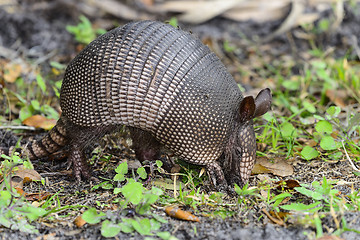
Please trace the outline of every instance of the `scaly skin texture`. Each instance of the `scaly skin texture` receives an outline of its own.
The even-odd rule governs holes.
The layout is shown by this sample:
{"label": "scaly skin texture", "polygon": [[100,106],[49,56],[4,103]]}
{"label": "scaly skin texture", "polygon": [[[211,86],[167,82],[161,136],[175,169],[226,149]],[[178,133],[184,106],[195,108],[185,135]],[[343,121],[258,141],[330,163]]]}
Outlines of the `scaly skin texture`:
{"label": "scaly skin texture", "polygon": [[77,179],[87,178],[91,176],[87,167],[83,150],[86,144],[98,139],[106,133],[114,131],[124,124],[130,128],[136,154],[140,161],[157,159],[160,154],[160,146],[164,146],[189,163],[205,165],[212,181],[217,186],[224,185],[228,182],[241,185],[248,180],[255,158],[256,147],[252,119],[269,111],[271,100],[270,89],[263,89],[256,98],[243,96],[234,80],[216,55],[198,39],[189,33],[160,22],[148,21],[130,23],[110,31],[90,43],[67,67],[61,89],[60,102],[62,114],[57,124],[45,138],[29,146],[28,151],[31,158],[43,157],[60,149],[66,145],[70,145],[69,159]]}

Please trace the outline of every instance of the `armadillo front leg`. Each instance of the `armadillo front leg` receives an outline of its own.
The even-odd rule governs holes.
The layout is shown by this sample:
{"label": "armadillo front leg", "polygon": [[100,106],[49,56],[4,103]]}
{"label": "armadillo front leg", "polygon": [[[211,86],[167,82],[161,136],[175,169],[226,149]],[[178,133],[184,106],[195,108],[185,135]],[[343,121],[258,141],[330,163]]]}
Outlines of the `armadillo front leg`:
{"label": "armadillo front leg", "polygon": [[171,173],[171,169],[174,167],[174,163],[166,158],[161,157],[161,145],[150,133],[140,129],[132,127],[129,127],[130,132],[133,143],[132,147],[135,151],[136,156],[138,160],[142,162],[146,160],[150,162],[150,163],[156,161],[154,160],[159,160],[163,162],[163,164],[162,168]]}
{"label": "armadillo front leg", "polygon": [[225,190],[225,189],[227,185],[223,171],[220,166],[216,161],[215,161],[206,165],[206,169],[210,179],[215,187],[219,190]]}
{"label": "armadillo front leg", "polygon": [[159,159],[160,155],[161,144],[149,133],[140,129],[132,127],[129,127],[130,132],[133,143],[133,148],[135,152],[137,159],[141,162],[146,161],[144,160],[153,161]]}
{"label": "armadillo front leg", "polygon": [[76,179],[76,180],[80,182],[83,176],[86,180],[91,178],[89,167],[86,161],[86,157],[81,147],[77,144],[73,144],[70,150],[70,153],[68,159],[69,166],[71,166],[72,164],[73,169],[73,173]]}

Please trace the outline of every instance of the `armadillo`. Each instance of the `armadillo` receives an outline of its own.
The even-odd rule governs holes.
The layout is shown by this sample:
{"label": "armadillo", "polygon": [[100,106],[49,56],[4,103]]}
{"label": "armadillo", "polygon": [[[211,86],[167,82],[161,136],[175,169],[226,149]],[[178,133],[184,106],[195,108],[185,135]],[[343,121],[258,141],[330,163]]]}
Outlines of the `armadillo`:
{"label": "armadillo", "polygon": [[182,159],[193,164],[205,166],[211,180],[215,186],[228,183],[236,183],[241,185],[248,181],[256,156],[256,144],[252,118],[264,115],[271,107],[271,94],[268,88],[261,90],[255,99],[251,96],[244,97],[237,84],[216,55],[196,37],[192,34],[167,24],[155,21],[140,21],[130,23],[112,30],[94,40],[70,62],[65,72],[60,95],[61,116],[56,125],[44,138],[28,146],[27,151],[31,159],[44,157],[57,151],[65,146],[69,146],[69,155],[68,160],[73,166],[74,174],[77,180],[91,177],[83,150],[85,145],[124,125],[129,127],[136,155],[140,161],[158,159],[162,145]]}

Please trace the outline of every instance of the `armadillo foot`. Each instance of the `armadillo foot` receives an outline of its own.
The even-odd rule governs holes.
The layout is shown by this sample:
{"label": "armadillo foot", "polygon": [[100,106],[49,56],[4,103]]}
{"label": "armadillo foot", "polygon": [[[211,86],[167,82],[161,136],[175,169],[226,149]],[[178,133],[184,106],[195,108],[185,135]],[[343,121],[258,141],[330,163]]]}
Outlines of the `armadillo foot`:
{"label": "armadillo foot", "polygon": [[77,145],[73,145],[70,151],[70,154],[68,160],[69,168],[72,164],[73,169],[73,173],[75,177],[78,182],[81,182],[82,178],[82,177],[86,179],[91,179],[91,175],[88,164],[87,164],[85,155],[81,149]]}
{"label": "armadillo foot", "polygon": [[206,169],[210,179],[217,190],[222,191],[226,190],[227,188],[227,182],[226,182],[224,174],[221,168],[217,162],[212,162],[206,166]]}

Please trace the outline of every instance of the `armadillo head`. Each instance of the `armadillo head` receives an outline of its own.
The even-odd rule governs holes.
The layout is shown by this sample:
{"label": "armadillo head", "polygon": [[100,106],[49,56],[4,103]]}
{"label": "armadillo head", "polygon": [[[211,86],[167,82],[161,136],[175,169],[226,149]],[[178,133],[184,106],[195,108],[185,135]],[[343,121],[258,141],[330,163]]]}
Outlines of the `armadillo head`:
{"label": "armadillo head", "polygon": [[242,101],[239,108],[239,114],[235,120],[235,124],[234,131],[230,137],[229,142],[225,150],[225,158],[223,164],[223,169],[228,182],[231,183],[236,183],[241,186],[246,183],[250,175],[255,162],[256,154],[256,142],[253,124],[253,118],[265,114],[270,108],[272,98],[270,90],[267,88],[260,91],[260,92],[255,99],[251,96],[245,97]]}

